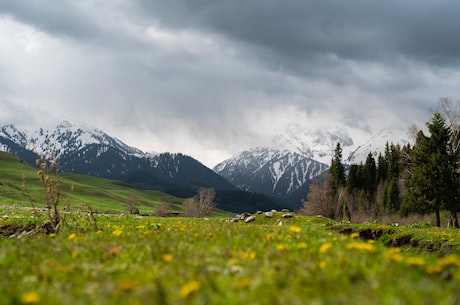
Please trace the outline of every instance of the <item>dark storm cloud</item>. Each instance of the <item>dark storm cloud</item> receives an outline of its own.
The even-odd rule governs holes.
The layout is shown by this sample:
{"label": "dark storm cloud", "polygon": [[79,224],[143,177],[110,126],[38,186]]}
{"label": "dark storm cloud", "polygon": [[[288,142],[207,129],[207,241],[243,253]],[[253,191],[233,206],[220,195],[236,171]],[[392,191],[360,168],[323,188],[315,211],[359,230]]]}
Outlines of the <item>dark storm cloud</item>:
{"label": "dark storm cloud", "polygon": [[139,1],[164,24],[176,27],[200,27],[205,30],[215,31],[251,46],[259,46],[269,54],[280,57],[281,64],[288,62],[294,66],[306,61],[310,63],[312,56],[332,54],[345,59],[362,60],[386,60],[399,56],[405,56],[419,60],[442,65],[459,64],[460,44],[459,36],[460,24],[458,16],[460,9],[460,2],[456,1],[371,1],[361,0],[343,1],[337,0],[315,1],[277,1],[273,0],[233,1],[190,1],[182,0],[164,1]]}
{"label": "dark storm cloud", "polygon": [[62,35],[77,38],[83,38],[93,36],[98,29],[93,20],[89,18],[81,11],[77,5],[78,1],[56,1],[54,0],[46,1],[35,0],[25,1],[5,0],[0,2],[0,12],[11,16],[27,24],[31,24],[39,28],[44,31],[57,35]]}
{"label": "dark storm cloud", "polygon": [[[125,135],[130,144],[149,150],[171,150],[194,154],[193,150],[205,155],[211,150],[226,154],[260,144],[282,130],[284,125],[291,122],[302,122],[306,127],[329,126],[332,120],[366,131],[389,126],[424,122],[440,96],[460,97],[460,40],[459,1],[408,0],[404,1],[332,0],[317,1],[301,0],[167,0],[47,0],[0,0],[0,49],[0,106],[19,104],[27,108],[31,105],[82,121],[97,122],[99,128]],[[219,161],[217,155],[207,160]]]}

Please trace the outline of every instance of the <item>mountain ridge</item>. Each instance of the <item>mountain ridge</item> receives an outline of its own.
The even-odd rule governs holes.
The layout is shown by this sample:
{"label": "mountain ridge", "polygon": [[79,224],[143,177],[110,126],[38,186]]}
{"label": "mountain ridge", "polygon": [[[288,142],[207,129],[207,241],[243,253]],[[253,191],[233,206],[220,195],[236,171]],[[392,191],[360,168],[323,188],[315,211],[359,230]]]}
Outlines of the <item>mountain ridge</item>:
{"label": "mountain ridge", "polygon": [[402,133],[385,131],[370,135],[363,141],[356,143],[345,129],[305,129],[297,124],[290,124],[284,131],[273,138],[271,145],[264,147],[251,148],[217,164],[212,170],[190,156],[179,153],[147,153],[128,145],[96,128],[63,120],[44,128],[18,128],[11,124],[6,124],[0,127],[0,150],[13,152],[33,165],[38,154],[58,157],[61,170],[96,176],[121,180],[139,188],[160,190],[177,196],[188,197],[199,187],[211,187],[219,191],[234,191],[239,190],[264,194],[280,202],[291,209],[298,209],[308,193],[310,184],[314,178],[328,170],[336,144],[341,143],[343,151],[344,164],[364,162],[370,151],[376,157],[379,151],[382,153],[386,142],[402,142],[393,139],[402,139]]}
{"label": "mountain ridge", "polygon": [[241,189],[259,192],[288,203],[290,208],[297,209],[301,207],[302,201],[306,198],[313,179],[328,170],[337,143],[341,144],[343,156],[343,164],[348,165],[354,163],[364,162],[370,152],[374,157],[384,152],[386,143],[398,143],[405,144],[409,142],[405,139],[402,132],[392,132],[384,130],[370,136],[364,141],[357,144],[348,134],[346,130],[329,131],[320,129],[306,130],[302,128],[297,124],[291,124],[283,132],[273,138],[272,145],[264,148],[260,147],[246,150],[216,165],[213,169],[228,180]]}
{"label": "mountain ridge", "polygon": [[145,153],[138,149],[130,146],[98,129],[80,126],[68,121],[63,121],[51,128],[39,128],[34,130],[17,128],[12,124],[6,124],[0,128],[0,148],[5,151],[11,152],[19,155],[29,163],[35,164],[36,154],[59,159],[59,165],[61,170],[96,176],[126,180],[134,180],[136,175],[142,174],[151,181],[144,182],[144,187],[161,184],[168,187],[175,184],[195,189],[199,187],[212,187],[218,190],[237,190],[233,185],[193,158],[179,153],[169,153],[157,154]]}

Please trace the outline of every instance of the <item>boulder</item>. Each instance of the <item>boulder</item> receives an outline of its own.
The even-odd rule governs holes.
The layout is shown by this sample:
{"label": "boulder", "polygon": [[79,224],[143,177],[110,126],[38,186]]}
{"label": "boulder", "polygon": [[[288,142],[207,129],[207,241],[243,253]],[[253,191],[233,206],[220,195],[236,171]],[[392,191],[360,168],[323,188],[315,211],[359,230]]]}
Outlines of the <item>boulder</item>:
{"label": "boulder", "polygon": [[265,217],[269,218],[273,218],[274,214],[272,211],[269,211],[264,213]]}
{"label": "boulder", "polygon": [[254,216],[250,216],[246,218],[245,218],[244,222],[247,223],[255,221],[256,218]]}

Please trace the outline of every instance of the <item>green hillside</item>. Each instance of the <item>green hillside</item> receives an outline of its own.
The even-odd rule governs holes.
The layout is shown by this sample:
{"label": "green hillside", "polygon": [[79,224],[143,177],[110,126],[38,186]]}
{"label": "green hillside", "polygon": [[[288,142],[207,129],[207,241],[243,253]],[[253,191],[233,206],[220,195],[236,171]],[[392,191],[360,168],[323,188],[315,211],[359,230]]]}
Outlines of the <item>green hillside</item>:
{"label": "green hillside", "polygon": [[[83,204],[90,204],[93,210],[101,212],[128,212],[128,203],[136,205],[139,209],[141,213],[152,214],[156,205],[164,203],[169,204],[172,212],[180,212],[182,209],[182,204],[183,198],[178,198],[161,192],[153,191],[140,191],[122,182],[106,179],[69,173],[60,173],[62,194],[60,204],[61,207],[68,204],[72,206]],[[37,169],[9,153],[0,152],[0,204],[11,205],[31,206],[33,204],[38,207],[44,206],[44,196],[43,187],[37,173]]]}

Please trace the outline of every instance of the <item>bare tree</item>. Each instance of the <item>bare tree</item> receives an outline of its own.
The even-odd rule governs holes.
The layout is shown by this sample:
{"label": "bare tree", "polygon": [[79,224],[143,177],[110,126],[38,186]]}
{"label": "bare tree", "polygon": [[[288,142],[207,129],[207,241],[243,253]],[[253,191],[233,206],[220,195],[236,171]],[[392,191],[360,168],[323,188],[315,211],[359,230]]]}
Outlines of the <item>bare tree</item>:
{"label": "bare tree", "polygon": [[157,205],[154,210],[154,216],[161,217],[163,217],[168,216],[171,211],[171,207],[166,203],[162,203],[162,204]]}
{"label": "bare tree", "polygon": [[324,174],[324,178],[323,181],[312,184],[309,191],[306,202],[304,202],[303,207],[299,212],[305,215],[321,215],[330,218],[335,218],[335,213],[334,192],[331,183],[331,178],[330,174]]}
{"label": "bare tree", "polygon": [[184,201],[184,210],[183,215],[187,217],[203,217],[209,215],[215,207],[214,199],[215,197],[215,190],[211,188],[201,188],[197,191],[197,195],[192,198],[189,198]]}
{"label": "bare tree", "polygon": [[457,189],[456,202],[449,206],[450,216],[450,223],[458,229],[459,225],[457,214],[460,210],[460,204],[459,200],[460,194],[460,100],[454,103],[450,97],[442,97],[439,102],[440,112],[443,114],[450,129],[450,154],[452,158],[454,169],[454,174],[456,181]]}

